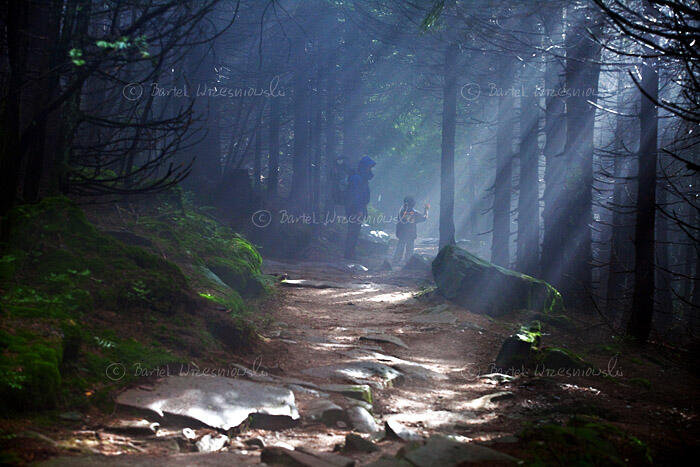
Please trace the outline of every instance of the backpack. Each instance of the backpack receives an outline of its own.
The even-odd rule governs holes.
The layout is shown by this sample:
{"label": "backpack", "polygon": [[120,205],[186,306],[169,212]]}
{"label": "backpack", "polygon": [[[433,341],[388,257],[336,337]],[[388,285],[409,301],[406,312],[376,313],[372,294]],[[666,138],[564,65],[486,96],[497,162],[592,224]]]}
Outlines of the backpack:
{"label": "backpack", "polygon": [[337,205],[345,205],[347,201],[347,196],[350,178],[355,172],[349,167],[345,163],[344,159],[338,158],[333,166],[331,170],[331,190],[333,203]]}

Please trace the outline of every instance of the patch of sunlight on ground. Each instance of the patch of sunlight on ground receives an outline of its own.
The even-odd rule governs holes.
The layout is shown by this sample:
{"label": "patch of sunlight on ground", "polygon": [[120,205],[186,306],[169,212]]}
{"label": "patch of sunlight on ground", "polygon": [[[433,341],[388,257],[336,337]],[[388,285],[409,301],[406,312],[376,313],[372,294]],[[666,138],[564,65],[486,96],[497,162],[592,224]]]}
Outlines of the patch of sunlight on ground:
{"label": "patch of sunlight on ground", "polygon": [[573,384],[561,384],[560,387],[566,391],[579,392],[589,392],[595,394],[593,395],[598,395],[602,392],[601,391],[595,388],[591,387],[581,387],[577,385]]}
{"label": "patch of sunlight on ground", "polygon": [[368,301],[376,302],[380,302],[397,303],[404,302],[408,300],[413,298],[414,292],[391,292],[377,295],[367,298]]}

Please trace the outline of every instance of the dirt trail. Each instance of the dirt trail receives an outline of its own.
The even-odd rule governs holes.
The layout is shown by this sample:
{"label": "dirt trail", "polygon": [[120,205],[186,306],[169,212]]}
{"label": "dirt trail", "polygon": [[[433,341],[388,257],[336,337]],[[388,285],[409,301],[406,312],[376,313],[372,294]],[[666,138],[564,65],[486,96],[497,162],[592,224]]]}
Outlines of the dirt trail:
{"label": "dirt trail", "polygon": [[[261,329],[263,343],[245,359],[247,366],[264,371],[275,377],[318,385],[319,389],[297,386],[292,388],[302,420],[297,427],[275,430],[245,429],[232,437],[227,453],[190,454],[185,458],[177,444],[162,445],[132,438],[126,442],[140,446],[138,454],[111,460],[113,465],[147,462],[148,454],[162,456],[162,462],[185,465],[209,465],[252,464],[260,462],[260,449],[245,442],[257,436],[266,446],[279,445],[329,453],[344,443],[346,435],[353,431],[346,422],[311,420],[311,416],[319,399],[328,399],[347,410],[354,403],[340,394],[322,390],[324,384],[369,384],[372,394],[372,413],[381,428],[387,420],[399,423],[415,436],[450,435],[461,441],[482,444],[517,457],[524,455],[524,445],[515,437],[528,422],[548,420],[561,423],[573,414],[595,415],[617,421],[618,425],[674,449],[697,441],[693,415],[668,403],[676,398],[678,406],[692,405],[692,395],[678,393],[652,396],[646,391],[605,378],[551,377],[529,374],[506,381],[486,376],[504,338],[517,327],[518,315],[501,322],[473,313],[422,292],[421,285],[428,282],[427,272],[366,272],[342,263],[311,263],[288,264],[266,261],[265,272],[287,277],[290,281],[281,285],[271,313],[271,324]],[[405,441],[381,438],[378,453],[342,452],[362,465],[379,459],[382,455],[395,455]],[[593,362],[603,367],[608,363],[603,355]],[[181,427],[160,434],[177,436]],[[56,459],[51,465],[76,465]],[[679,375],[668,368],[666,377]],[[214,431],[200,428],[198,435]],[[690,434],[677,434],[690,427]]]}

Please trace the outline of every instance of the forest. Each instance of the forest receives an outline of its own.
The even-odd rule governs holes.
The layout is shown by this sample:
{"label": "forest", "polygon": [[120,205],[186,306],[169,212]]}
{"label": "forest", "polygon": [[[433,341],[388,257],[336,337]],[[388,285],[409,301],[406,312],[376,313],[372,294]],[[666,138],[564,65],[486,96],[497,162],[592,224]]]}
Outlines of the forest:
{"label": "forest", "polygon": [[693,465],[700,445],[697,404],[700,385],[700,8],[697,0],[3,0],[0,9],[0,465],[242,465],[419,467],[477,465]]}

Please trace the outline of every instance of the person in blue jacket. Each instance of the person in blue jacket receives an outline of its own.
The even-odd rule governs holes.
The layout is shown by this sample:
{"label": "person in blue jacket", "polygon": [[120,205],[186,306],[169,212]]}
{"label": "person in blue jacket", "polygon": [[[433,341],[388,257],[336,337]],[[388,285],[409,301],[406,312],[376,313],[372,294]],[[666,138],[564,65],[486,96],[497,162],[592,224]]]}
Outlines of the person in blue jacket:
{"label": "person in blue jacket", "polygon": [[348,219],[348,226],[345,247],[345,252],[344,257],[347,259],[355,259],[355,250],[363,220],[367,217],[367,206],[370,200],[370,193],[369,182],[373,177],[372,168],[377,164],[369,156],[365,156],[360,159],[356,172],[349,177],[346,195],[346,215]]}

